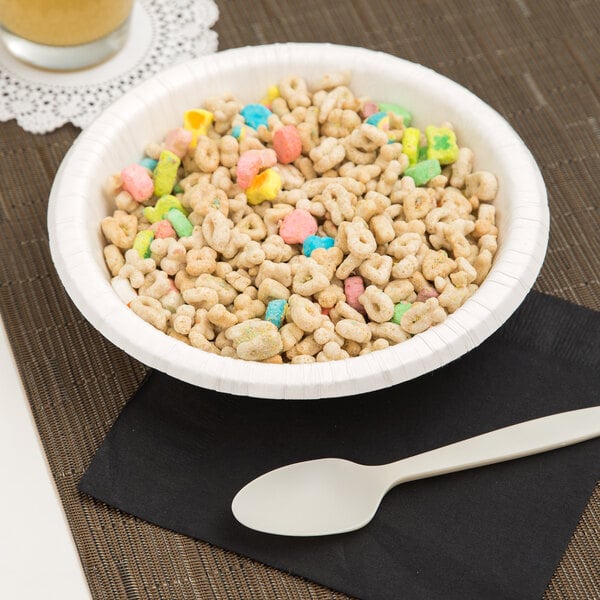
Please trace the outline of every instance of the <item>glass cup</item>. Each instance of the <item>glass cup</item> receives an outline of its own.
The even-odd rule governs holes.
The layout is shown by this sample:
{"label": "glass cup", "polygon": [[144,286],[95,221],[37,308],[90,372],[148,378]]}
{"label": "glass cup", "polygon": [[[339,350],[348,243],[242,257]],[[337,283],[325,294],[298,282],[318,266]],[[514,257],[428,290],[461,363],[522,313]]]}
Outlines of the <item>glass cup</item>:
{"label": "glass cup", "polygon": [[10,52],[16,57],[34,66],[54,70],[73,70],[88,67],[103,61],[122,48],[127,38],[130,15],[134,0],[0,0],[0,37]]}

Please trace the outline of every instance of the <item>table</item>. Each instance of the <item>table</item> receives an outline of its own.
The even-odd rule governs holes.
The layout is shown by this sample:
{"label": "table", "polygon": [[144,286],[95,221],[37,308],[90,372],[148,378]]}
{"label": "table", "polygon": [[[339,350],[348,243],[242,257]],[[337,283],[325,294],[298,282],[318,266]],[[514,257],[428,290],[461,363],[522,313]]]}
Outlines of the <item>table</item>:
{"label": "table", "polygon": [[[69,523],[92,597],[107,598],[346,598],[340,594],[241,557],[144,523],[78,494],[75,485],[119,411],[145,375],[146,368],[118,350],[93,330],[68,300],[57,279],[49,257],[45,219],[46,200],[55,171],[78,131],[69,125],[42,137],[25,134],[12,122],[0,124],[0,308],[59,496]],[[548,186],[551,211],[551,237],[546,261],[535,287],[539,290],[599,311],[600,307],[600,213],[595,175],[600,171],[600,86],[600,5],[592,0],[572,2],[513,0],[470,3],[465,0],[389,3],[378,0],[345,3],[313,0],[247,3],[242,0],[219,1],[221,16],[216,28],[220,35],[220,48],[285,41],[323,41],[367,46],[428,65],[466,86],[502,113],[521,135],[537,159]],[[600,596],[598,529],[600,525],[600,490],[598,486],[546,593],[545,600],[568,598],[586,600]],[[22,545],[41,580],[49,569],[56,579],[70,582],[73,597],[84,597],[70,545],[38,451],[36,467],[40,513],[55,511],[49,535],[62,535],[63,556],[51,545],[56,567],[35,558],[37,528],[15,531],[7,550]],[[13,510],[16,519],[32,519],[25,495]],[[37,597],[33,583],[20,581],[16,597]],[[33,454],[32,431],[23,425],[21,439]],[[20,471],[30,470],[23,462]]]}

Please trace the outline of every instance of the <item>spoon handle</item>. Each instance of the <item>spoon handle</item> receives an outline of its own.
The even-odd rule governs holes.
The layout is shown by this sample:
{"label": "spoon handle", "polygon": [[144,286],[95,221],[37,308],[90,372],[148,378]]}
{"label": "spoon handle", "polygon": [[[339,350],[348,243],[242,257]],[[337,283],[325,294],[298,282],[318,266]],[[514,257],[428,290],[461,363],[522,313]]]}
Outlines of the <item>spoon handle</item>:
{"label": "spoon handle", "polygon": [[584,441],[600,435],[600,406],[596,406],[552,415],[528,421],[496,430],[382,466],[391,482],[390,488],[400,483],[510,460],[562,447]]}

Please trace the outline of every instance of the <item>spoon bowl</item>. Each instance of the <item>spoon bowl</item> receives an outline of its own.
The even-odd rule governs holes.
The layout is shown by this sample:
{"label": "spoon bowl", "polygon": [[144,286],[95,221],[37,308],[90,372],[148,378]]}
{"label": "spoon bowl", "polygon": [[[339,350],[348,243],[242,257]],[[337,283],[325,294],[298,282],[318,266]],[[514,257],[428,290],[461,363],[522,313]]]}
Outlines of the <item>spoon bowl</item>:
{"label": "spoon bowl", "polygon": [[250,482],[238,492],[232,503],[232,510],[236,519],[252,529],[268,533],[277,533],[285,530],[286,535],[301,536],[327,535],[355,530],[367,524],[373,517],[388,488],[389,481],[383,469],[359,464],[341,458],[327,458],[297,463],[276,469]]}

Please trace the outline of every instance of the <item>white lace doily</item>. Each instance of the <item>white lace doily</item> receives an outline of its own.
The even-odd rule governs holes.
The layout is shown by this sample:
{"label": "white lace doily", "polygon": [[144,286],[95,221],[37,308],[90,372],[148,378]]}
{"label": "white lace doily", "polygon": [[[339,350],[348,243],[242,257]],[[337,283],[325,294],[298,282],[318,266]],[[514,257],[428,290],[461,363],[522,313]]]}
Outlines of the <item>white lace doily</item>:
{"label": "white lace doily", "polygon": [[81,128],[85,127],[109,104],[139,82],[173,64],[217,51],[217,34],[210,29],[218,19],[218,8],[213,0],[137,0],[132,11],[129,38],[124,48],[112,58],[95,67],[73,72],[50,72],[28,66],[11,56],[0,42],[0,122],[15,118],[22,128],[33,133],[47,133],[69,122]]}

